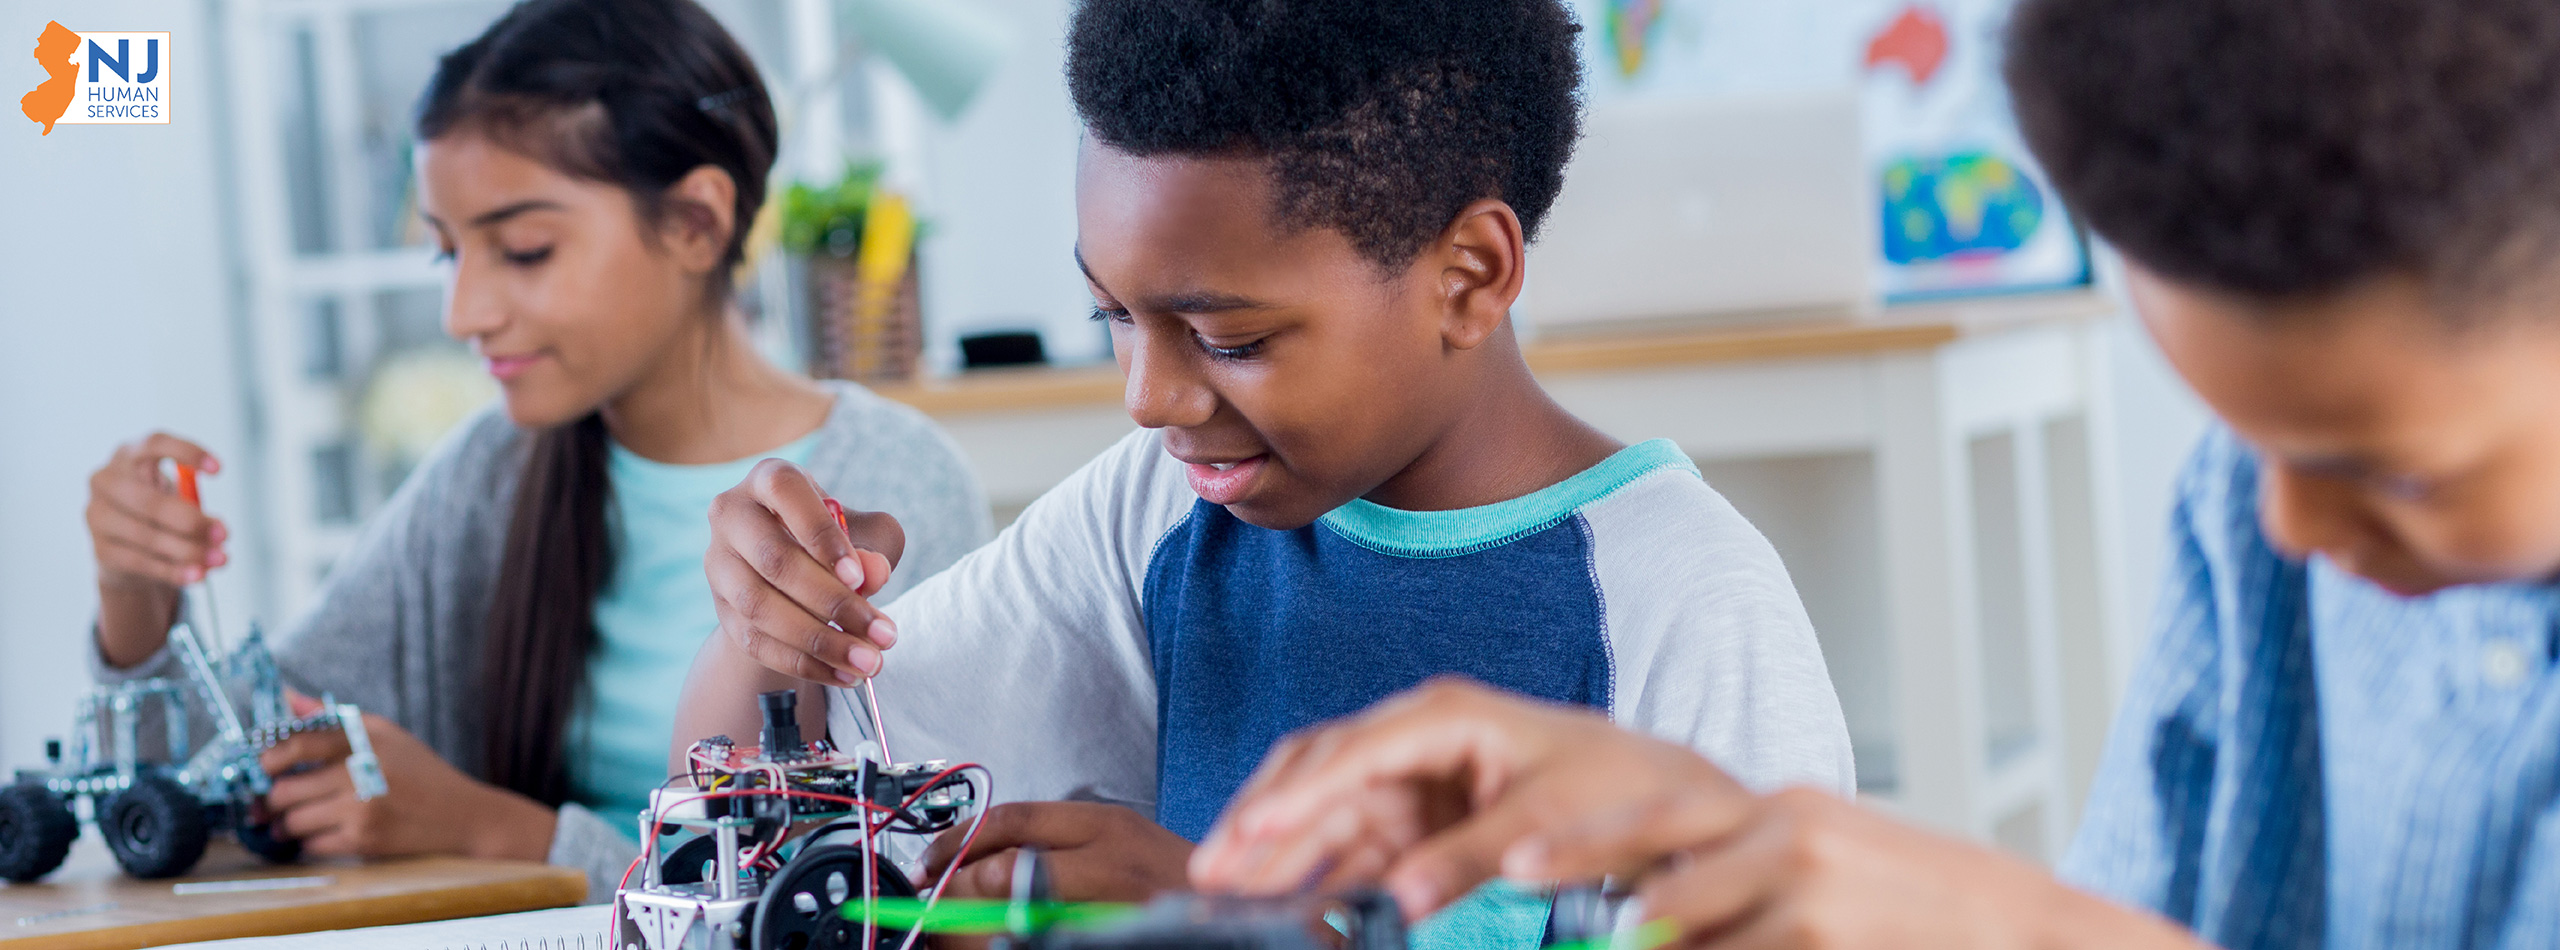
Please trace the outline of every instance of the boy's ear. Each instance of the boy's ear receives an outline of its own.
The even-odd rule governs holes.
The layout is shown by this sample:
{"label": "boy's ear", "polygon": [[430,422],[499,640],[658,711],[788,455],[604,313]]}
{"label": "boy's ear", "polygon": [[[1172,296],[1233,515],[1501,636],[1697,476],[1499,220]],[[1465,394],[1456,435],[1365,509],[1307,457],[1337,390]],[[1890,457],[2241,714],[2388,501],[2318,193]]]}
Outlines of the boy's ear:
{"label": "boy's ear", "polygon": [[1469,350],[1492,336],[1503,324],[1523,285],[1525,256],[1522,227],[1514,211],[1501,200],[1482,199],[1467,205],[1426,255],[1437,272],[1437,287],[1443,303],[1443,337],[1448,346]]}
{"label": "boy's ear", "polygon": [[736,183],[726,171],[710,164],[696,167],[666,190],[659,231],[666,245],[686,269],[707,272],[720,267],[730,237],[739,223],[735,219]]}

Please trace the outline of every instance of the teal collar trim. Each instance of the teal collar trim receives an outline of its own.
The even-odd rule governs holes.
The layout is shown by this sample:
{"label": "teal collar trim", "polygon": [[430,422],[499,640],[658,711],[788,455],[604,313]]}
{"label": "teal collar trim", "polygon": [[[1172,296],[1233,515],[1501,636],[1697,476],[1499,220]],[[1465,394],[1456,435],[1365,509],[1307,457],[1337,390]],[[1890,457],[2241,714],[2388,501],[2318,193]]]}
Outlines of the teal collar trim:
{"label": "teal collar trim", "polygon": [[1654,439],[1623,448],[1602,462],[1563,481],[1524,496],[1479,507],[1438,511],[1406,511],[1356,499],[1320,517],[1319,523],[1348,540],[1379,553],[1412,558],[1454,557],[1495,547],[1555,525],[1583,508],[1659,469],[1674,468],[1697,474],[1693,461],[1668,439]]}

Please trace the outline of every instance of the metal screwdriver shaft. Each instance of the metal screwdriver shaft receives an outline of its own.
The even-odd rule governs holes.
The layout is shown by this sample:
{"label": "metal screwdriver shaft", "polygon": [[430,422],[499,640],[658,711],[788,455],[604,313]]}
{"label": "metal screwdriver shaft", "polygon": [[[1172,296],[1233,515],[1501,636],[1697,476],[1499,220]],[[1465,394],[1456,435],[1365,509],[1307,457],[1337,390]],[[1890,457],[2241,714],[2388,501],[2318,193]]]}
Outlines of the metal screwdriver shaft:
{"label": "metal screwdriver shaft", "polygon": [[[183,593],[188,599],[190,620],[207,642],[207,647],[217,656],[229,655],[229,644],[219,624],[210,577],[209,569],[202,581],[186,587]],[[197,470],[191,466],[181,464],[176,466],[178,492],[181,499],[203,511],[197,480]],[[199,607],[201,616],[196,616]]]}

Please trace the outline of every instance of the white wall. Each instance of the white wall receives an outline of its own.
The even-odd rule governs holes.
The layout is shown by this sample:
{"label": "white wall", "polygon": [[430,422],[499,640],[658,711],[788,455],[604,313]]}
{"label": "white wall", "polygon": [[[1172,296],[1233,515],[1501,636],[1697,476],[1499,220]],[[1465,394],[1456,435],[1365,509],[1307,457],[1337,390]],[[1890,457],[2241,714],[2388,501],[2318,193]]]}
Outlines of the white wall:
{"label": "white wall", "polygon": [[988,330],[1040,328],[1053,362],[1098,362],[1109,358],[1107,334],[1088,319],[1091,300],[1071,256],[1075,233],[1073,187],[1075,154],[1081,130],[1062,79],[1067,0],[978,0],[987,11],[1002,17],[1015,31],[1014,51],[956,123],[935,122],[928,142],[926,213],[929,231],[923,270],[926,315],[937,351],[928,355],[941,367],[957,367],[956,337]]}
{"label": "white wall", "polygon": [[[87,476],[119,444],[159,426],[199,438],[234,468],[204,483],[207,507],[246,527],[246,436],[240,379],[233,362],[231,290],[212,104],[214,64],[207,58],[206,6],[145,0],[0,1],[0,87],[10,102],[44,78],[25,55],[49,18],[75,29],[170,30],[171,124],[151,126],[57,126],[48,137],[11,108],[0,122],[0,314],[0,772],[36,762],[43,738],[68,728],[72,699],[87,686],[83,656],[95,603],[94,563],[82,518]],[[253,605],[252,566],[221,571],[217,580],[227,625],[244,624]]]}

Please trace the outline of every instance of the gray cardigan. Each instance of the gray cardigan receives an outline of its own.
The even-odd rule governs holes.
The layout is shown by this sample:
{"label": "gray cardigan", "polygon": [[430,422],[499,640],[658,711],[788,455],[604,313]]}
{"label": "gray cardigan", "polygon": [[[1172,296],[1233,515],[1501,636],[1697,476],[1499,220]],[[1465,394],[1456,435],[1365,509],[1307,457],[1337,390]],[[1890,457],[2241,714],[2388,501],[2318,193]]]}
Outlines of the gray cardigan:
{"label": "gray cardigan", "polygon": [[[277,640],[277,660],[289,684],[311,695],[327,693],[398,722],[466,773],[481,775],[482,703],[477,695],[476,663],[527,440],[495,406],[467,421],[420,465],[370,521],[345,559],[335,566],[312,608]],[[906,549],[883,600],[956,561],[990,535],[990,513],[979,484],[951,440],[919,412],[850,383],[832,383],[837,398],[812,447],[807,469],[827,491],[851,507],[894,514],[906,531]],[[587,872],[590,901],[609,900],[614,883],[637,854],[630,838],[636,829],[620,828],[575,803],[562,806],[548,860]],[[179,673],[166,649],[136,666],[117,670],[106,665],[92,642],[91,667],[100,683]]]}

